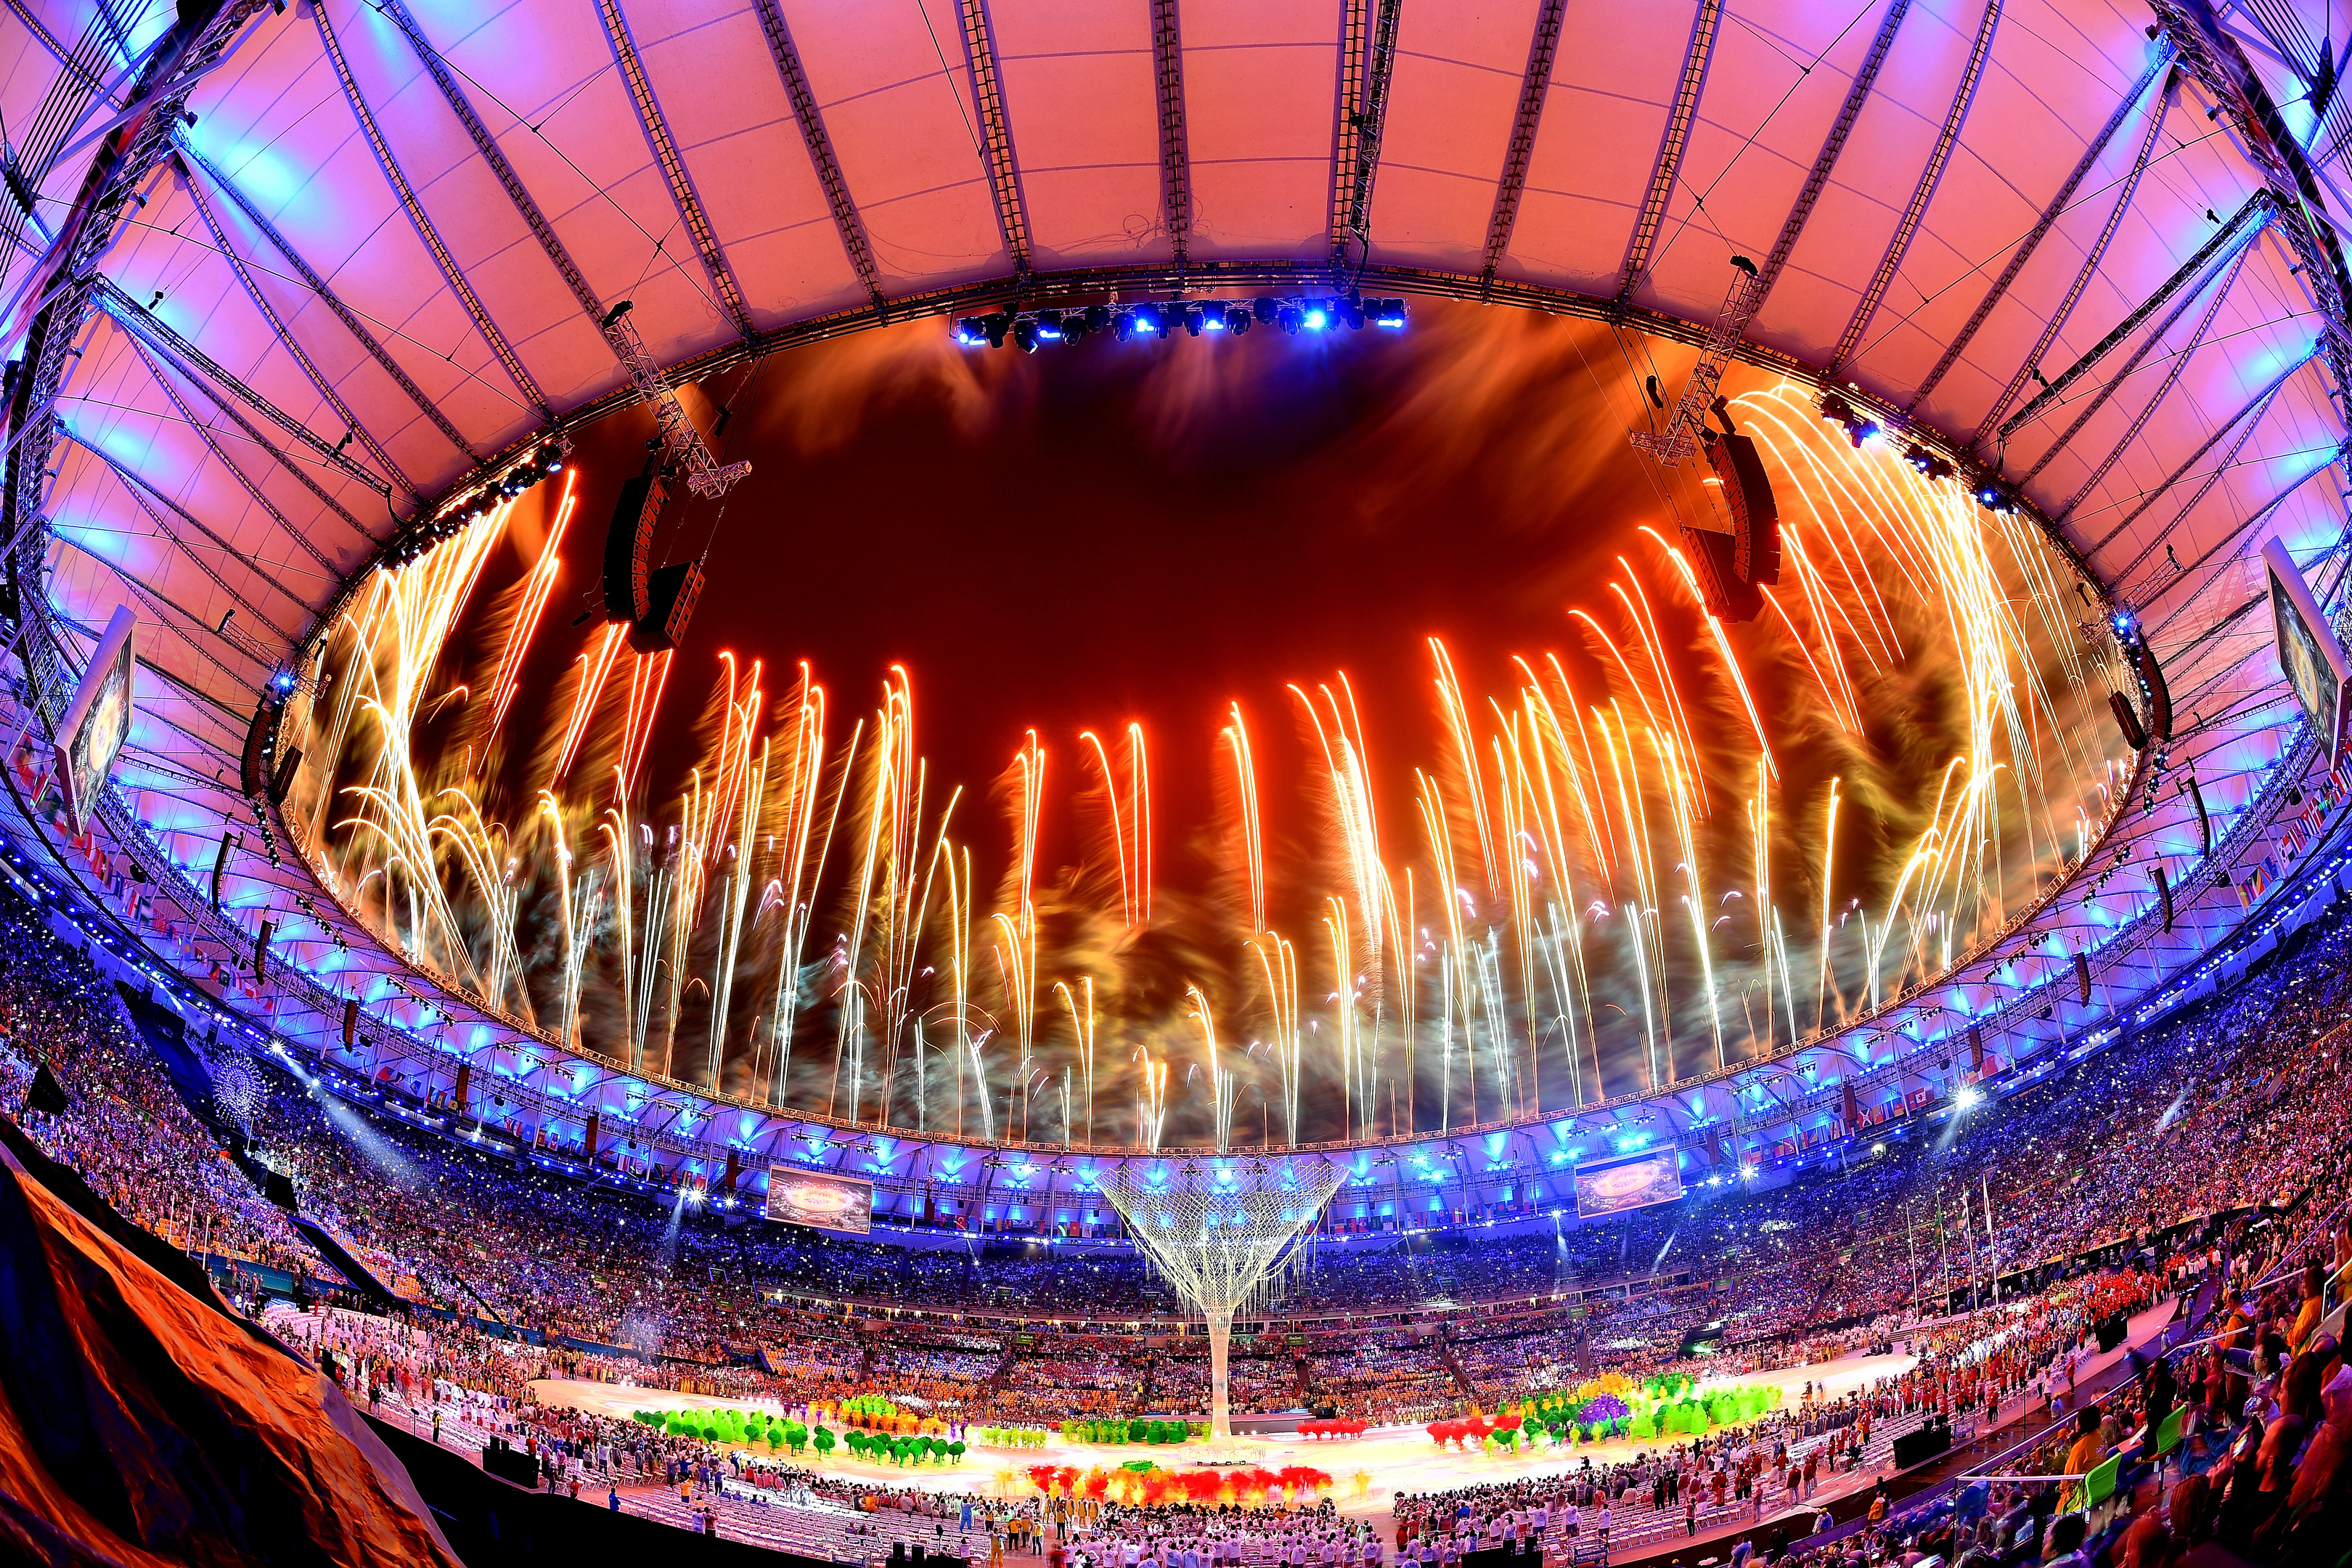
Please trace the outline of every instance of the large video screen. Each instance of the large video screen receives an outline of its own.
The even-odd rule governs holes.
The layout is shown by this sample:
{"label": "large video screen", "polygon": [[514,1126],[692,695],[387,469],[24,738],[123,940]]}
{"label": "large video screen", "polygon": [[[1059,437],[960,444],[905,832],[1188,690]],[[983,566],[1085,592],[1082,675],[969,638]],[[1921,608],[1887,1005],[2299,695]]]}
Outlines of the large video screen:
{"label": "large video screen", "polygon": [[2343,760],[2346,687],[2352,679],[2352,668],[2283,542],[2274,536],[2263,546],[2273,617],[2277,656],[2284,673],[2319,740],[2327,747],[2330,769]]}
{"label": "large video screen", "polygon": [[118,605],[58,730],[55,763],[72,832],[87,831],[100,794],[129,734],[132,714],[133,617],[128,606]]}
{"label": "large video screen", "polygon": [[1609,1215],[1682,1198],[1685,1193],[1675,1152],[1670,1148],[1621,1155],[1578,1165],[1573,1175],[1578,1214],[1586,1217]]}
{"label": "large video screen", "polygon": [[873,1188],[870,1183],[772,1163],[764,1215],[767,1220],[797,1226],[864,1234],[870,1232]]}

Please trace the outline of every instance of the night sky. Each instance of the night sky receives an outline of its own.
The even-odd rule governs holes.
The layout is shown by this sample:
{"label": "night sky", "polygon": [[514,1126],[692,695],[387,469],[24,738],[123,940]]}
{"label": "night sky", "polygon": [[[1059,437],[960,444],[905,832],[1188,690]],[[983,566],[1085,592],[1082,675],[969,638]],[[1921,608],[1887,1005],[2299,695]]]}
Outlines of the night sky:
{"label": "night sky", "polygon": [[[1520,684],[1509,657],[1557,651],[1587,705],[1624,690],[1598,643],[1566,614],[1579,604],[1632,648],[1610,582],[1643,583],[1718,801],[1698,840],[1715,898],[1746,880],[1754,736],[1678,584],[1640,526],[1675,533],[1659,471],[1625,443],[1649,372],[1678,386],[1689,355],[1594,325],[1501,309],[1417,301],[1409,331],[1118,343],[1107,336],[1034,354],[961,348],[930,319],[781,354],[685,394],[707,429],[729,407],[720,456],[756,465],[723,503],[673,501],[656,553],[669,560],[705,551],[709,584],[673,670],[636,813],[661,820],[708,744],[721,649],[765,661],[772,732],[805,659],[827,692],[834,748],[877,706],[893,663],[911,671],[919,750],[931,767],[925,843],[951,784],[967,786],[953,837],[972,846],[984,911],[1001,906],[1012,846],[1007,764],[1032,727],[1050,758],[1037,897],[1046,929],[1038,985],[1091,973],[1106,1001],[1105,1068],[1139,1044],[1184,1062],[1200,1052],[1180,1002],[1188,979],[1210,992],[1228,1042],[1254,1039],[1262,1003],[1244,953],[1231,770],[1218,740],[1230,701],[1244,705],[1258,759],[1273,924],[1300,947],[1307,1005],[1324,1007],[1334,986],[1318,916],[1345,881],[1311,731],[1286,683],[1352,682],[1374,769],[1384,860],[1422,866],[1422,926],[1433,920],[1412,769],[1463,787],[1432,684],[1431,635],[1450,647],[1484,742]],[[1820,816],[1831,773],[1843,777],[1837,899],[1882,896],[1895,845],[1917,832],[1936,773],[1955,750],[1946,670],[1923,657],[1869,682],[1865,737],[1836,734],[1786,637],[1764,621],[1731,632],[1782,763],[1775,902],[1817,910]],[[569,670],[602,631],[595,574],[614,494],[642,461],[651,419],[634,410],[583,433],[572,458],[581,503],[518,702],[496,752],[484,808],[527,832],[569,704]],[[1087,728],[1113,742],[1135,719],[1150,736],[1158,921],[1142,939],[1122,931],[1097,775],[1077,738]],[[485,689],[513,588],[543,542],[551,486],[520,506],[441,675]],[[1641,1048],[1622,981],[1594,973],[1608,1090],[1637,1088]],[[625,657],[569,790],[584,799],[616,752]],[[425,756],[478,739],[483,705],[450,705],[418,740]],[[821,959],[847,915],[839,892],[812,930],[807,959]],[[1685,1028],[1675,1054],[1682,1075],[1713,1067],[1713,1050]],[[1473,853],[1463,859],[1482,930],[1498,913]],[[1717,963],[1753,960],[1731,900]],[[837,889],[849,864],[851,809],[826,881]],[[526,947],[552,934],[545,909],[526,919]],[[1554,1064],[1545,1102],[1567,1092]]]}

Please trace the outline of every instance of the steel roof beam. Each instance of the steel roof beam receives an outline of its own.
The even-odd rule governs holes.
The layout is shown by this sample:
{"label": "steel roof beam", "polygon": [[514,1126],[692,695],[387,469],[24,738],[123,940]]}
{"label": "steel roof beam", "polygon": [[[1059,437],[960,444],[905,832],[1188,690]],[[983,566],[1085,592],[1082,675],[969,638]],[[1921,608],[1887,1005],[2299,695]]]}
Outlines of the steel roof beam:
{"label": "steel roof beam", "polygon": [[354,311],[278,230],[263,216],[236,183],[184,143],[179,149],[180,159],[200,170],[272,247],[314,294],[338,319],[353,338],[446,438],[470,460],[478,464],[481,457],[433,399],[419,387]]}
{"label": "steel roof beam", "polygon": [[[138,357],[177,411],[182,420],[199,436],[215,460],[234,477],[249,498],[333,581],[342,575],[310,538],[308,531],[293,522],[228,454],[208,423],[199,420],[167,376],[152,352],[134,335],[125,334]],[[360,529],[361,535],[374,543],[373,536]],[[265,444],[264,449],[275,452]]]}
{"label": "steel roof beam", "polygon": [[2056,339],[2084,289],[2095,277],[2150,163],[2170,105],[2169,88],[2148,124],[2130,174],[2125,178],[2100,235],[2086,252],[2069,289],[2048,318],[2032,349],[2027,353],[2000,395],[1990,405],[1969,444],[1981,450],[2005,410],[2021,392],[2028,379],[2040,377],[2040,363]]}
{"label": "steel roof beam", "polygon": [[145,307],[130,299],[112,279],[101,278],[97,303],[104,313],[132,334],[215,385],[229,393],[311,450],[322,464],[388,499],[391,485],[341,451],[230,372]]}
{"label": "steel roof beam", "polygon": [[824,195],[845,252],[878,314],[885,309],[885,296],[868,234],[850,194],[803,65],[777,0],[754,0],[754,8],[792,108],[805,147]]}
{"label": "steel roof beam", "polygon": [[1548,93],[1567,0],[1540,0],[1517,105],[1487,230],[1481,278],[1490,285],[1508,247],[1524,194],[1534,145]]}
{"label": "steel roof beam", "polygon": [[[1905,406],[1906,415],[1916,409],[1950,371],[2056,223],[2068,210],[2074,195],[2153,81],[2168,70],[2174,53],[2168,39],[2154,62],[2123,99],[2021,243],[1966,323],[1957,332]],[[2159,125],[2165,113],[2160,102],[2153,116]],[[2143,167],[2148,155],[2145,149],[2140,156]],[[2165,90],[2168,96],[2173,85],[2168,79]]]}
{"label": "steel roof beam", "polygon": [[478,331],[503,366],[525,405],[544,420],[554,417],[548,400],[468,282],[409,183],[352,72],[323,5],[311,5],[310,9],[326,52],[344,94],[386,180],[452,293],[456,295]]}
{"label": "steel roof beam", "polygon": [[[2257,424],[2269,403],[2290,377],[2316,354],[2315,349],[2281,371],[2226,420],[2216,426],[2202,444],[2156,487],[2146,493],[2130,511],[2092,546],[2085,555],[2093,555],[2108,545],[2202,461],[2229,433],[2251,421]],[[2112,579],[2118,588],[2154,548],[2187,516],[2234,459],[2247,437],[2243,430],[2203,484],[2143,552]]]}
{"label": "steel roof beam", "polygon": [[[2161,285],[2056,378],[2047,381],[2033,398],[2000,426],[1995,438],[2003,447],[2015,432],[2058,399],[2191,283],[2200,285],[2210,269],[2256,237],[2276,210],[2271,192],[2257,191]],[[2177,308],[2168,323],[2179,314]]]}
{"label": "steel roof beam", "polygon": [[1364,38],[1366,0],[1349,0],[1343,13],[1343,58],[1335,130],[1329,258],[1336,277],[1345,268],[1347,242],[1352,237],[1363,251],[1358,265],[1369,258],[1370,216],[1383,132],[1386,102],[1394,66],[1402,0],[1370,0],[1377,8],[1370,19],[1370,38]]}
{"label": "steel roof beam", "polygon": [[[200,433],[223,463],[230,461],[215,444],[208,426],[197,418],[155,360],[160,359],[205,393],[208,400],[250,440],[364,538],[381,542],[346,509],[238,411],[226,395],[200,374],[176,359],[168,350],[125,327],[125,333],[184,421]],[[284,520],[280,526],[331,575],[338,574],[336,569],[303,530]],[[242,480],[244,471],[230,463]],[[123,324],[110,310],[108,318]]]}
{"label": "steel roof beam", "polygon": [[236,252],[210,204],[187,171],[184,162],[174,159],[175,174],[244,290],[314,388],[375,460],[383,474],[404,491],[412,510],[423,503],[421,491],[333,387],[259,287],[245,259]]}
{"label": "steel roof beam", "polygon": [[273,668],[270,661],[257,655],[251,648],[225,637],[126,567],[101,555],[65,533],[51,533],[59,544],[73,549],[108,570],[155,614],[158,623],[171,630],[199,657],[242,687],[257,694],[261,684],[228,666],[179,624],[182,619],[228,646],[266,671]]}
{"label": "steel roof beam", "polygon": [[[60,224],[60,235],[26,286],[46,276],[51,282],[47,302],[35,312],[27,331],[15,392],[9,402],[8,426],[18,433],[7,447],[5,492],[0,492],[0,546],[21,608],[27,585],[25,579],[36,563],[22,549],[42,521],[42,488],[58,430],[52,411],[74,343],[89,321],[97,261],[118,233],[126,205],[168,149],[168,139],[194,79],[223,59],[232,39],[258,12],[261,0],[234,0],[208,10],[195,8],[179,17],[144,60],[127,102],[144,106],[90,166]],[[33,707],[53,722],[60,698],[37,678]]]}
{"label": "steel roof beam", "polygon": [[696,189],[617,0],[597,0],[597,7],[614,58],[627,86],[642,130],[712,288],[719,311],[739,336],[748,340],[755,333],[745,297]]}
{"label": "steel roof beam", "polygon": [[1657,234],[1676,181],[1717,37],[1723,0],[1700,0],[1658,153],[1622,268],[1615,298],[1621,302],[1629,300],[1650,265]]}
{"label": "steel roof beam", "polygon": [[1788,260],[1872,90],[1902,22],[1906,16],[1912,0],[1891,0],[1871,46],[1853,80],[1805,181],[1757,279],[1749,316],[1760,311]]}
{"label": "steel roof beam", "polygon": [[[25,0],[6,0],[7,9],[27,30],[37,43],[71,74],[79,77],[92,94],[102,95],[113,101],[106,84],[90,66],[80,58],[79,50],[68,51],[60,44]],[[95,26],[84,40],[96,36]]]}
{"label": "steel roof beam", "polygon": [[[2163,601],[2179,583],[2184,582],[2210,562],[2215,555],[2256,527],[2315,477],[2343,460],[2345,449],[2341,446],[2328,462],[2320,464],[2282,487],[2270,500],[2219,539],[2172,580],[2152,595],[2145,609]],[[2190,605],[2197,603],[2212,584],[2209,582],[2155,627],[2148,635],[2158,634]],[[2223,571],[2232,563],[2224,562]]]}
{"label": "steel roof beam", "polygon": [[10,9],[48,52],[66,68],[49,85],[37,109],[16,127],[6,184],[12,202],[0,215],[0,278],[12,270],[16,250],[22,247],[37,262],[41,250],[23,239],[25,228],[30,223],[46,245],[54,242],[55,233],[37,214],[37,193],[54,168],[67,137],[84,119],[93,97],[112,107],[118,103],[113,89],[121,86],[128,73],[119,73],[110,84],[100,74],[112,39],[101,37],[101,24],[112,24],[104,7],[100,7],[76,49],[68,53],[21,0],[10,0]]}
{"label": "steel roof beam", "polygon": [[[2241,248],[2229,261],[2212,289],[2206,308],[2185,344],[2173,355],[2158,385],[2116,443],[2065,501],[2047,513],[2053,523],[2063,524],[2089,492],[2111,470],[2169,394],[2205,340],[2236,281],[2249,251]],[[2068,448],[2090,420],[2111,400],[2152,352],[2163,343],[2198,294],[2189,290],[2119,369],[2100,389],[2020,481],[2022,485],[2045,469],[2061,451]]]}
{"label": "steel roof beam", "polygon": [[66,438],[99,459],[122,483],[162,535],[172,542],[253,619],[272,631],[292,649],[297,634],[281,626],[245,596],[153,510],[149,498],[171,510],[180,521],[199,532],[226,555],[245,564],[256,576],[304,612],[306,619],[317,613],[313,607],[260,568],[250,553],[237,549],[133,470],[105,451],[68,430]]}
{"label": "steel roof beam", "polygon": [[1180,270],[1187,264],[1192,217],[1189,153],[1182,75],[1182,49],[1178,0],[1151,0],[1151,21],[1164,226],[1171,239],[1174,263]]}
{"label": "steel roof beam", "polygon": [[959,0],[959,12],[975,110],[983,132],[982,156],[1003,244],[1017,278],[1025,280],[1032,268],[1032,252],[1018,163],[1001,86],[1001,71],[986,0]]}
{"label": "steel roof beam", "polygon": [[2000,20],[2002,0],[1988,0],[1971,50],[1937,139],[1886,248],[1824,369],[1827,378],[1838,379],[1860,350],[1863,337],[1899,268],[1943,174],[1979,82]]}
{"label": "steel roof beam", "polygon": [[583,311],[593,321],[602,321],[604,307],[479,115],[437,50],[430,44],[402,0],[377,0],[380,8],[400,29],[495,177]]}

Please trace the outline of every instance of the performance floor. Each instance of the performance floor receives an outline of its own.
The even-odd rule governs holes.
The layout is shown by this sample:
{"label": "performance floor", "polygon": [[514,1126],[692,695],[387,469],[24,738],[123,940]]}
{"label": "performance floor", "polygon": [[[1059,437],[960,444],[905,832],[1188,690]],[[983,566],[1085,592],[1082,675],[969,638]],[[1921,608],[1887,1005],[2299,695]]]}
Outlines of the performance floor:
{"label": "performance floor", "polygon": [[[1559,1473],[1579,1468],[1589,1456],[1597,1466],[1632,1457],[1658,1440],[1629,1438],[1558,1452],[1503,1456],[1441,1450],[1417,1426],[1372,1429],[1360,1438],[1328,1440],[1286,1436],[1234,1438],[1231,1447],[1269,1469],[1299,1463],[1331,1473],[1336,1503],[1346,1513],[1385,1518],[1395,1493],[1412,1493]],[[1201,1457],[1202,1444],[1161,1447],[1064,1443],[1056,1436],[1038,1448],[975,1448],[957,1466],[899,1467],[857,1460],[840,1447],[822,1466],[825,1470],[894,1486],[957,1492],[991,1492],[1014,1488],[1017,1471],[1039,1463],[1108,1468],[1137,1458],[1151,1458],[1172,1469]],[[734,1407],[783,1415],[786,1407],[773,1401],[739,1401],[574,1380],[539,1380],[531,1385],[541,1402],[626,1419],[635,1410]],[[1907,1371],[1916,1362],[1909,1354],[1854,1355],[1822,1363],[1726,1380],[1781,1384],[1786,1405],[1794,1405],[1809,1380],[1831,1396]]]}

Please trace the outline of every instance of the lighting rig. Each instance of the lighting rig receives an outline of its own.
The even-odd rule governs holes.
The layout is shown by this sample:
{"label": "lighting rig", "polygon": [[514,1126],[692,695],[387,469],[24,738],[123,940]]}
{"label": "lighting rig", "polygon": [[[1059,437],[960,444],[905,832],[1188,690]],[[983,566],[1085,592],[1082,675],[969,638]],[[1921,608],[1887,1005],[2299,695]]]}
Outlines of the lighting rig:
{"label": "lighting rig", "polygon": [[[1887,436],[1879,420],[1858,409],[1841,394],[1833,391],[1823,393],[1818,407],[1822,417],[1840,426],[1856,450]],[[1903,459],[1931,482],[1959,477],[1957,464],[1914,439],[1906,445]],[[2018,512],[2020,504],[2016,494],[1989,474],[1971,486],[1969,494],[1988,511],[2005,515]]]}
{"label": "lighting rig", "polygon": [[404,566],[488,514],[499,505],[520,496],[542,480],[562,472],[565,455],[564,442],[553,438],[542,442],[495,479],[447,505],[436,518],[404,533],[388,559],[394,568]]}
{"label": "lighting rig", "polygon": [[1026,353],[1053,343],[1074,344],[1106,331],[1121,342],[1147,339],[1168,340],[1180,329],[1188,336],[1243,334],[1258,325],[1293,335],[1367,328],[1402,330],[1408,319],[1403,299],[1344,296],[1259,297],[1246,300],[1164,300],[1062,309],[1005,310],[956,320],[952,338],[962,346],[1001,348],[1010,343]]}

